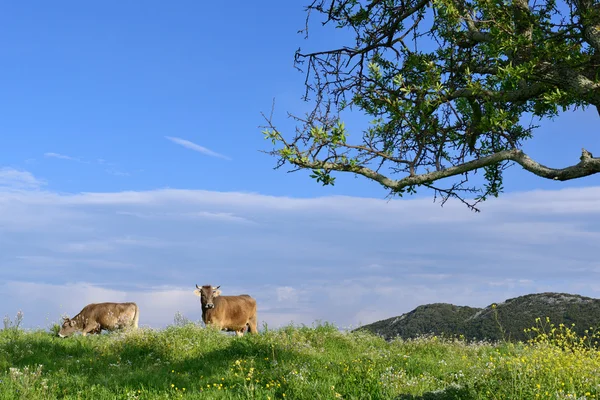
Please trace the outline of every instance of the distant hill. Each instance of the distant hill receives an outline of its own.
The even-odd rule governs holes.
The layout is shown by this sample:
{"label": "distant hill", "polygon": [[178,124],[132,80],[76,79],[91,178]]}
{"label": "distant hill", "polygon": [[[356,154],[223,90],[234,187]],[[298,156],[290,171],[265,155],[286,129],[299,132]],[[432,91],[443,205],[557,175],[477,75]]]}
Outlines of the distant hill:
{"label": "distant hill", "polygon": [[[498,324],[499,321],[505,331],[504,338],[508,340],[523,341],[529,338],[523,330],[535,326],[535,319],[539,316],[544,322],[547,316],[557,326],[562,323],[570,327],[574,322],[576,331],[581,334],[586,329],[600,326],[600,299],[591,298],[572,294],[547,292],[516,297],[497,304],[494,311],[492,305],[485,308],[477,308],[441,303],[422,305],[403,315],[365,325],[356,329],[371,331],[389,340],[396,337],[411,338],[424,334],[447,335],[463,335],[470,340],[502,340],[503,335]],[[496,310],[498,321],[495,317]]]}

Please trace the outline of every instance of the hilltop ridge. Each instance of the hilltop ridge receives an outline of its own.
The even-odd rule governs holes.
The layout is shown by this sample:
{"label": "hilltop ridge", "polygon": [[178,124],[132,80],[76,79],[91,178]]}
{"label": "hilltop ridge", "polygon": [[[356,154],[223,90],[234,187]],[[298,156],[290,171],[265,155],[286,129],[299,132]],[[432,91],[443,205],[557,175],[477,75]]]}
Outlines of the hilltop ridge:
{"label": "hilltop ridge", "polygon": [[528,336],[523,330],[535,326],[538,316],[544,324],[547,316],[554,325],[562,323],[568,326],[575,324],[574,330],[581,335],[585,329],[600,326],[600,300],[575,294],[550,292],[543,292],[511,298],[499,303],[495,303],[483,308],[456,305],[445,303],[434,303],[419,306],[407,313],[359,327],[355,331],[366,330],[381,336],[388,340],[398,337],[407,339],[426,334],[445,335],[462,335],[471,340],[527,340]]}

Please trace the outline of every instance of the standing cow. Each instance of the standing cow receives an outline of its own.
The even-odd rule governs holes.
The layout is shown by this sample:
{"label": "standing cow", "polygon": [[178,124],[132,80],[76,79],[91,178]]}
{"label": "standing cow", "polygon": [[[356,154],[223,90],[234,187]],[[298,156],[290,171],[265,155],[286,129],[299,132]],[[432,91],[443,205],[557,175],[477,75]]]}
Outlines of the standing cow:
{"label": "standing cow", "polygon": [[221,330],[231,331],[235,331],[237,336],[242,336],[247,325],[248,327],[248,333],[257,334],[257,309],[256,300],[250,296],[246,294],[235,296],[221,296],[220,286],[214,287],[210,285],[206,285],[199,287],[196,283],[195,295],[200,297],[202,309],[202,316],[203,322],[207,325],[213,325]]}
{"label": "standing cow", "polygon": [[83,337],[89,334],[99,334],[103,328],[110,331],[122,328],[129,328],[138,329],[139,309],[136,303],[131,302],[123,303],[116,303],[106,302],[104,303],[95,303],[89,304],[82,309],[79,314],[72,318],[65,317],[61,328],[58,335],[63,338],[67,337],[78,331],[82,332]]}

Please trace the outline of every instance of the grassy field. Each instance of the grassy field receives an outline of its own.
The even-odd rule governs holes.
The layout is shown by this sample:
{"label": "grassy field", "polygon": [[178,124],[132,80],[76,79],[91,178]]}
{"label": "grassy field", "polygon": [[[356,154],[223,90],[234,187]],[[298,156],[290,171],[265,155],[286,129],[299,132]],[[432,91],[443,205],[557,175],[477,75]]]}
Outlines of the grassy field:
{"label": "grassy field", "polygon": [[160,330],[142,329],[135,331],[60,339],[50,331],[10,329],[0,330],[0,399],[191,399],[512,399],[597,399],[600,395],[600,351],[594,348],[595,335],[576,337],[568,328],[547,326],[533,333],[536,342],[511,344],[468,343],[459,339],[454,340],[426,337],[413,340],[388,342],[366,333],[344,333],[327,324],[310,327],[287,327],[238,338],[188,323]]}

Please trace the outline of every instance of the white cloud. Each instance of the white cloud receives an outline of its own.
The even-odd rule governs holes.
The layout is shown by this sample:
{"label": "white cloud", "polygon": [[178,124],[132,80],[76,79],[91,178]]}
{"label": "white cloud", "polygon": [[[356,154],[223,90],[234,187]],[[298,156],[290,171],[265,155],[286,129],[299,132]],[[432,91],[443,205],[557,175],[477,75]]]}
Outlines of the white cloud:
{"label": "white cloud", "polygon": [[202,219],[206,218],[207,219],[219,220],[223,221],[236,222],[251,222],[249,219],[237,216],[232,213],[228,212],[216,212],[201,211],[197,212],[194,212],[186,214],[182,214],[182,216],[196,217]]}
{"label": "white cloud", "polygon": [[8,167],[0,168],[0,190],[13,189],[31,189],[38,188],[44,184],[44,182],[34,177],[30,172],[19,170],[12,168]]}
{"label": "white cloud", "polygon": [[229,212],[212,212],[202,211],[183,213],[172,212],[160,213],[145,213],[122,211],[118,211],[117,214],[149,219],[188,219],[192,218],[197,219],[201,219],[218,220],[230,222],[250,223],[254,223],[254,222],[246,218],[241,217]]}
{"label": "white cloud", "polygon": [[105,259],[91,258],[64,258],[53,256],[37,256],[21,255],[19,256],[15,256],[15,259],[24,261],[32,267],[38,266],[47,269],[56,269],[61,267],[86,265],[90,267],[99,268],[103,270],[110,269],[120,270],[134,268],[135,264],[116,261],[110,261]]}
{"label": "white cloud", "polygon": [[130,172],[123,171],[116,168],[116,164],[108,162],[104,159],[98,158],[91,160],[86,160],[82,158],[70,156],[58,153],[52,152],[46,152],[43,157],[49,158],[53,158],[72,161],[84,164],[94,164],[109,168],[104,168],[104,172],[114,176],[123,177],[128,177],[132,175]]}
{"label": "white cloud", "polygon": [[600,206],[597,201],[600,195],[600,186],[591,186],[593,187],[571,188],[553,191],[549,190],[538,190],[518,193],[506,194],[500,199],[496,201],[499,207],[504,207],[511,206],[515,207],[515,211],[531,214],[546,214],[550,213],[563,214],[583,214],[592,213],[596,214],[600,213]]}
{"label": "white cloud", "polygon": [[110,174],[116,176],[122,177],[126,177],[131,176],[131,174],[127,172],[119,171],[121,170],[111,169],[106,169],[105,171]]}
{"label": "white cloud", "polygon": [[[427,199],[391,200],[349,197],[294,198],[245,193],[169,189],[107,193],[66,194],[40,190],[40,181],[28,172],[4,168],[0,170],[0,266],[0,290],[3,301],[0,314],[12,314],[29,303],[28,323],[39,325],[47,313],[54,320],[69,306],[68,312],[78,312],[87,302],[125,299],[143,303],[143,323],[159,327],[172,322],[176,310],[197,321],[200,308],[192,291],[196,283],[221,285],[224,294],[248,293],[258,299],[260,321],[275,326],[293,321],[310,325],[316,320],[329,321],[342,326],[354,326],[405,313],[422,303],[449,302],[460,305],[483,306],[522,294],[550,290],[598,297],[600,286],[596,284],[600,268],[596,255],[600,221],[600,187],[514,194],[486,202],[478,215],[465,210],[461,205],[449,203],[442,208]],[[30,292],[35,291],[36,304],[31,302]]]}
{"label": "white cloud", "polygon": [[201,153],[210,156],[230,160],[230,157],[221,154],[213,151],[207,148],[187,140],[175,137],[165,136],[165,138],[175,143],[184,147]]}
{"label": "white cloud", "polygon": [[71,241],[52,247],[53,252],[74,253],[80,253],[84,254],[95,253],[109,253],[118,250],[119,247],[127,246],[156,248],[172,246],[178,245],[174,243],[169,243],[163,239],[148,237],[137,237],[126,236],[97,240]]}
{"label": "white cloud", "polygon": [[45,155],[44,156],[48,158],[54,158],[68,160],[80,162],[83,162],[77,158],[57,153],[51,152],[47,152],[43,154]]}
{"label": "white cloud", "polygon": [[284,287],[279,287],[276,289],[277,299],[278,302],[287,302],[296,303],[298,300],[298,291],[292,287],[288,286],[282,286]]}

